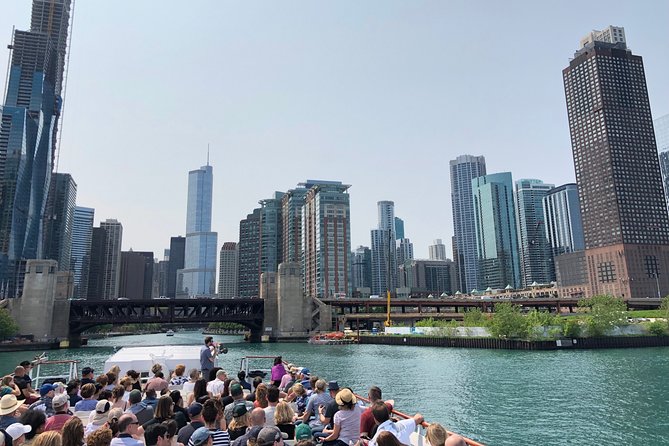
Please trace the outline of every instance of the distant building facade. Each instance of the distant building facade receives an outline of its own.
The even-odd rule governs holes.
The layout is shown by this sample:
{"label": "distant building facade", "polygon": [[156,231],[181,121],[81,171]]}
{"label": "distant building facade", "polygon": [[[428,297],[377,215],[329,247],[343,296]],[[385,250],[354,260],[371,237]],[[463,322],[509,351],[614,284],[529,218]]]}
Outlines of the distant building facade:
{"label": "distant building facade", "polygon": [[479,270],[477,256],[477,232],[475,224],[475,214],[472,191],[472,179],[486,175],[486,165],[484,156],[461,155],[450,161],[451,196],[454,228],[453,247],[454,259],[458,272],[458,280],[457,289],[463,293],[471,290],[479,286]]}
{"label": "distant building facade", "polygon": [[358,246],[352,254],[352,269],[351,273],[352,287],[354,293],[360,288],[368,288],[371,292],[372,276],[372,271],[371,248],[364,246]]}
{"label": "distant building facade", "polygon": [[479,283],[477,287],[480,290],[489,287],[500,290],[508,285],[519,289],[521,282],[519,256],[513,193],[512,173],[506,172],[482,176],[471,180],[474,209],[474,219],[476,231],[476,244],[479,269]]}
{"label": "distant building facade", "polygon": [[446,248],[441,239],[434,239],[433,244],[428,246],[429,254],[429,260],[446,260],[447,258],[446,252]]}
{"label": "distant building facade", "polygon": [[654,120],[654,128],[657,147],[659,154],[660,165],[663,182],[664,191],[668,209],[669,209],[669,113]]}
{"label": "distant building facade", "polygon": [[385,294],[388,290],[393,292],[397,286],[397,263],[395,223],[394,205],[393,201],[384,200],[377,203],[378,219],[378,226],[370,232],[371,241],[372,265],[372,293],[378,295]]}
{"label": "distant building facade", "polygon": [[233,298],[238,297],[238,246],[236,242],[224,242],[220,250],[219,267],[218,292],[218,298]]}
{"label": "distant building facade", "polygon": [[585,250],[585,245],[583,235],[583,229],[577,184],[571,183],[551,189],[542,200],[546,234],[552,253],[554,257],[567,253]]}
{"label": "distant building facade", "polygon": [[84,299],[88,297],[88,280],[91,261],[91,249],[95,210],[91,208],[76,206],[73,213],[71,252],[71,256],[69,264],[73,277],[73,297],[79,299]]}
{"label": "distant building facade", "polygon": [[102,283],[102,293],[101,297],[104,299],[117,299],[119,296],[120,270],[121,262],[121,252],[123,228],[121,223],[114,219],[108,219],[100,223],[100,228],[105,229],[104,252],[104,256]]}
{"label": "distant building facade", "polygon": [[185,250],[186,238],[184,237],[179,236],[175,237],[171,237],[170,242],[169,257],[167,269],[166,288],[166,297],[172,298],[176,297],[176,292],[182,288],[181,283],[177,283],[178,279],[178,271],[184,269],[185,255]]}
{"label": "distant building facade", "polygon": [[45,259],[57,260],[59,271],[67,271],[71,269],[70,263],[72,244],[73,222],[76,203],[77,186],[70,174],[62,173],[57,173],[52,175],[50,184],[49,197],[46,208],[43,238],[44,246],[43,251]]}
{"label": "distant building facade", "polygon": [[238,289],[239,297],[243,297],[248,298],[260,296],[260,215],[261,211],[258,207],[244,219],[240,221],[239,231],[238,260]]}
{"label": "distant building facade", "polygon": [[515,201],[521,273],[521,284],[524,289],[535,283],[540,284],[547,284],[555,280],[555,275],[551,251],[548,239],[546,235],[546,222],[543,210],[543,199],[555,186],[536,179],[520,179],[515,182]]}
{"label": "distant building facade", "polygon": [[453,262],[450,260],[430,260],[418,259],[406,261],[399,266],[400,272],[400,287],[409,289],[412,296],[417,297],[426,297],[430,294],[437,298],[443,294],[451,295],[454,293],[452,279],[455,275]]}
{"label": "distant building facade", "polygon": [[349,186],[337,181],[319,181],[310,188],[306,196],[302,214],[303,252],[303,261],[302,265],[306,295],[313,297],[335,297],[349,295],[350,291],[349,266],[349,257],[351,249],[350,232],[350,205],[348,192]]}

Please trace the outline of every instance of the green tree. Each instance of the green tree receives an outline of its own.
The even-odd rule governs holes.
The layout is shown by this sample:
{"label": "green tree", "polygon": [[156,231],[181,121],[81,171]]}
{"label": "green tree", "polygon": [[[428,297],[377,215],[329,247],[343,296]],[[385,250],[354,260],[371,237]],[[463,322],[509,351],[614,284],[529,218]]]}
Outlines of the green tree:
{"label": "green tree", "polygon": [[562,328],[562,335],[566,337],[575,338],[580,336],[581,328],[578,319],[571,317],[564,317],[560,319],[560,324]]}
{"label": "green tree", "polygon": [[463,320],[463,325],[467,327],[482,327],[486,325],[488,320],[482,311],[478,308],[473,308],[468,310],[464,313]]}
{"label": "green tree", "polygon": [[666,328],[669,329],[669,296],[665,296],[662,300],[660,308],[661,313],[662,311],[662,316],[665,320]]}
{"label": "green tree", "polygon": [[503,338],[528,338],[529,328],[526,318],[521,314],[520,307],[509,302],[495,304],[495,311],[494,315],[487,325],[490,332],[494,337]]}
{"label": "green tree", "polygon": [[659,336],[663,336],[667,334],[667,326],[665,322],[659,321],[656,320],[648,325],[648,330],[652,335]]}
{"label": "green tree", "polygon": [[593,336],[602,336],[611,329],[627,324],[627,310],[626,305],[623,299],[614,297],[609,295],[599,295],[579,301],[579,307],[589,308],[589,314],[586,319],[586,323],[588,330],[588,335]]}
{"label": "green tree", "polygon": [[19,330],[19,326],[11,316],[9,312],[5,309],[0,309],[0,337],[4,338],[13,336],[17,334]]}

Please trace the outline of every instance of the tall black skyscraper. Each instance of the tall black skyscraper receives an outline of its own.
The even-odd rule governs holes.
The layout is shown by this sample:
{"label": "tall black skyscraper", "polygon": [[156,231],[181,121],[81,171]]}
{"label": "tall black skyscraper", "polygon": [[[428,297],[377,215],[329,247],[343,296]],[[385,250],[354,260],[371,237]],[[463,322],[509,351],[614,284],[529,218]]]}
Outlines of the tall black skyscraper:
{"label": "tall black skyscraper", "polygon": [[574,161],[582,214],[585,245],[585,257],[588,274],[588,295],[610,294],[626,298],[665,295],[669,292],[669,220],[665,202],[642,58],[627,48],[623,28],[610,27],[604,30],[593,32],[580,41],[582,48],[577,51],[563,74]]}
{"label": "tall black skyscraper", "polygon": [[167,284],[166,297],[172,298],[176,297],[177,283],[177,271],[184,268],[185,250],[185,237],[179,237],[171,237],[170,242],[170,254],[167,272]]}

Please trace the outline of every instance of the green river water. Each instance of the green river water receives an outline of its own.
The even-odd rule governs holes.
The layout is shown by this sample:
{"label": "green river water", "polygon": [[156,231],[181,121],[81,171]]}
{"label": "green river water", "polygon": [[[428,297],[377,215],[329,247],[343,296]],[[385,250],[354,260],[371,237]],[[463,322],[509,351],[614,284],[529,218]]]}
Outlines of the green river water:
{"label": "green river water", "polygon": [[[347,386],[364,395],[369,385],[379,385],[385,397],[395,399],[397,409],[410,413],[421,412],[428,421],[441,423],[449,429],[490,445],[620,445],[624,444],[669,445],[669,348],[624,349],[539,352],[366,345],[313,346],[305,343],[267,344],[247,344],[238,336],[215,336],[216,341],[225,343],[230,352],[219,361],[227,371],[238,371],[240,359],[246,355],[282,355],[285,360],[309,367],[313,373]],[[172,338],[162,334],[129,336],[92,340],[88,347],[48,352],[50,359],[79,359],[82,367],[88,365],[101,372],[104,362],[117,347],[145,345],[201,344],[203,336],[195,331],[178,333]],[[37,352],[0,353],[0,372],[7,374],[20,361],[33,358]]]}

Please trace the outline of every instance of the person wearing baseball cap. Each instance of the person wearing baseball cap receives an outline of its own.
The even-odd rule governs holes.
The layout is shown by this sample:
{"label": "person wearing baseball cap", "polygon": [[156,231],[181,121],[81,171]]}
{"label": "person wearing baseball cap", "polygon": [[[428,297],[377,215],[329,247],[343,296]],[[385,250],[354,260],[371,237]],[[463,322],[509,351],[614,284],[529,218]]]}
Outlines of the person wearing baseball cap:
{"label": "person wearing baseball cap", "polygon": [[303,423],[295,427],[295,439],[296,441],[303,440],[309,440],[313,439],[311,430],[308,424],[307,423]]}
{"label": "person wearing baseball cap", "polygon": [[193,432],[189,441],[188,446],[212,446],[212,437],[211,439],[212,433],[208,428],[204,427],[200,427]]}
{"label": "person wearing baseball cap", "polygon": [[43,411],[47,416],[47,417],[52,415],[55,413],[52,406],[52,400],[55,395],[56,386],[49,383],[47,383],[42,385],[39,389],[40,399],[30,405],[28,409]]}
{"label": "person wearing baseball cap", "polygon": [[21,446],[25,441],[25,434],[30,432],[33,428],[29,425],[25,425],[20,423],[13,423],[6,428],[5,431],[12,439],[12,446]]}
{"label": "person wearing baseball cap", "polygon": [[44,430],[47,431],[53,430],[61,432],[65,423],[73,416],[69,412],[69,397],[65,394],[58,394],[52,400],[52,405],[55,413],[47,419]]}
{"label": "person wearing baseball cap", "polygon": [[202,415],[203,405],[199,403],[195,402],[188,407],[187,412],[191,422],[186,425],[179,430],[177,438],[177,442],[187,446],[190,438],[196,430],[200,428],[205,427],[204,420]]}
{"label": "person wearing baseball cap", "polygon": [[278,428],[274,427],[264,427],[259,433],[256,441],[257,446],[279,446],[283,445],[283,441],[284,437],[282,433]]}

